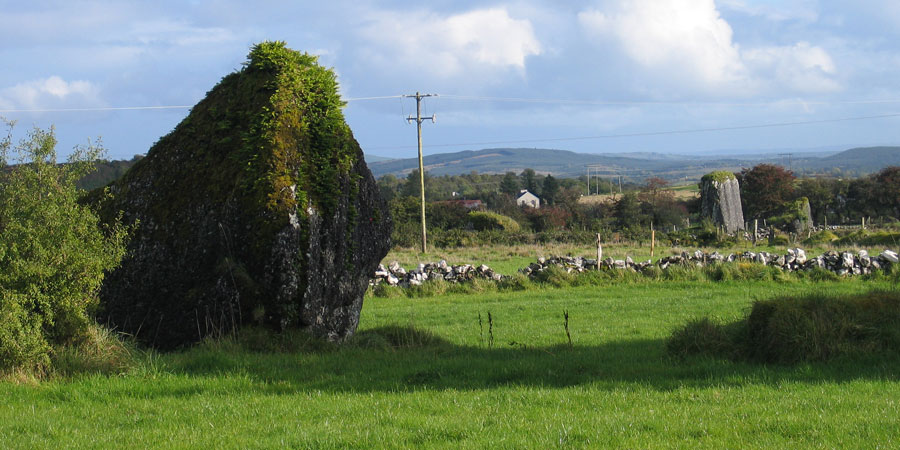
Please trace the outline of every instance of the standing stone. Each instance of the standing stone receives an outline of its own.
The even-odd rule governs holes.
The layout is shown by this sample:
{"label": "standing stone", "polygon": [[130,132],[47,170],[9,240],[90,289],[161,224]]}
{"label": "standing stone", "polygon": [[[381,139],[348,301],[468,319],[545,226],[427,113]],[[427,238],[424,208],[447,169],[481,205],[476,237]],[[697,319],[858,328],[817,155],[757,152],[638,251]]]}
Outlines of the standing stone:
{"label": "standing stone", "polygon": [[100,215],[108,219],[122,213],[124,223],[135,226],[128,253],[121,266],[107,276],[101,292],[100,321],[158,348],[173,348],[233,331],[245,324],[258,323],[275,329],[300,328],[337,342],[355,333],[368,279],[390,247],[391,220],[360,148],[344,120],[334,73],[316,64],[316,57],[290,50],[281,42],[266,42],[254,46],[244,67],[222,79],[171,133],[161,138],[140,162],[110,187],[113,197],[99,202]]}
{"label": "standing stone", "polygon": [[744,222],[741,203],[739,184],[734,174],[724,171],[716,171],[703,176],[700,183],[701,207],[701,216],[711,218],[715,224],[723,226],[726,232],[730,234],[744,229]]}

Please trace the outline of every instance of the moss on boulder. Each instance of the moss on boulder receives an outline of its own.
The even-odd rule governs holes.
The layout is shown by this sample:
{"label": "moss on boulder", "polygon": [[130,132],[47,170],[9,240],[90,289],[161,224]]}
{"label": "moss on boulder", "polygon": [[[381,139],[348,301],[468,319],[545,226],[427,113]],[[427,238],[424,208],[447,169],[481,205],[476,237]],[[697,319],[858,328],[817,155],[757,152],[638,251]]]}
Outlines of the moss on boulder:
{"label": "moss on boulder", "polygon": [[265,42],[254,46],[243,68],[223,78],[171,133],[161,138],[138,163],[111,187],[115,198],[98,206],[107,219],[122,214],[126,223],[138,223],[129,254],[118,269],[109,275],[101,293],[102,320],[157,347],[173,348],[208,336],[232,331],[247,323],[261,323],[277,329],[300,327],[333,340],[343,340],[355,331],[369,276],[390,247],[391,221],[359,146],[345,122],[333,72],[318,65],[315,57],[288,49],[283,42]]}
{"label": "moss on boulder", "polygon": [[701,178],[701,182],[710,182],[714,181],[719,183],[723,183],[736,178],[734,173],[726,171],[715,171],[709,173],[705,175]]}

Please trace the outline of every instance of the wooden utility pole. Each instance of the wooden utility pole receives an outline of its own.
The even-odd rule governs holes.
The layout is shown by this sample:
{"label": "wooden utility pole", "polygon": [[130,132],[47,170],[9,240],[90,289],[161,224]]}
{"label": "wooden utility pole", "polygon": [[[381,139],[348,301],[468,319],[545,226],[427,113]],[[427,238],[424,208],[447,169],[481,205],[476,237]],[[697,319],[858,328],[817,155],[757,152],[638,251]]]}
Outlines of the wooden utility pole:
{"label": "wooden utility pole", "polygon": [[417,103],[416,112],[416,117],[408,116],[407,119],[408,123],[416,120],[417,126],[418,152],[419,173],[420,171],[421,213],[422,241],[421,247],[423,254],[427,252],[426,223],[425,218],[425,197],[424,174],[422,146],[422,129],[421,125],[423,121],[430,119],[434,124],[435,120],[435,116],[421,118],[421,99],[428,97],[437,96],[437,94],[421,94],[417,91],[415,95],[404,95],[404,97],[414,97]]}

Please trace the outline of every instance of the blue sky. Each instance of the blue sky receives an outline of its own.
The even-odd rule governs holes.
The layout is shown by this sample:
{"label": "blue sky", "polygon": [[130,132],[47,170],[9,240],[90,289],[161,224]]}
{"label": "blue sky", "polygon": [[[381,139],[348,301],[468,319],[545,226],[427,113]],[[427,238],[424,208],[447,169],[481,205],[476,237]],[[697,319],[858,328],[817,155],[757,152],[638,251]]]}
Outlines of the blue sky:
{"label": "blue sky", "polygon": [[[210,1],[0,1],[0,115],[17,121],[17,137],[33,126],[56,126],[61,152],[100,136],[112,159],[144,153],[187,114],[187,109],[108,110],[104,108],[191,106],[223,76],[241,67],[252,44],[265,40],[285,40],[291,48],[320,55],[320,62],[336,70],[344,98],[389,97],[418,91],[442,94],[426,102],[427,114],[437,113],[437,123],[424,125],[425,154],[502,146],[545,147],[597,153],[646,151],[668,153],[718,152],[724,149],[765,150],[900,144],[900,117],[841,120],[900,114],[900,3],[895,0],[838,1],[834,0],[755,0],[433,1]],[[366,153],[395,157],[415,156],[415,128],[403,120],[416,106],[411,99],[350,100],[344,114]],[[669,134],[656,133],[789,123],[800,125]],[[82,108],[78,111],[32,111]]]}

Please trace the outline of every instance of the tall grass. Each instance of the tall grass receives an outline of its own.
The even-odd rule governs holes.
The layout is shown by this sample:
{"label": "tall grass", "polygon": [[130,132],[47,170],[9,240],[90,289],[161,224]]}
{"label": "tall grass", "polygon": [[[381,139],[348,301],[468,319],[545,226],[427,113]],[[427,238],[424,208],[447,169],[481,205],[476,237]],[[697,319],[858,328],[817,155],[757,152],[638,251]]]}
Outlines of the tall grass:
{"label": "tall grass", "polygon": [[825,361],[841,356],[858,356],[900,351],[900,291],[882,291],[859,294],[850,297],[825,294],[806,294],[798,296],[784,296],[754,302],[748,316],[740,321],[724,325],[707,317],[693,320],[675,331],[667,342],[667,349],[673,356],[703,355],[742,359],[763,362],[789,364],[806,361]]}

